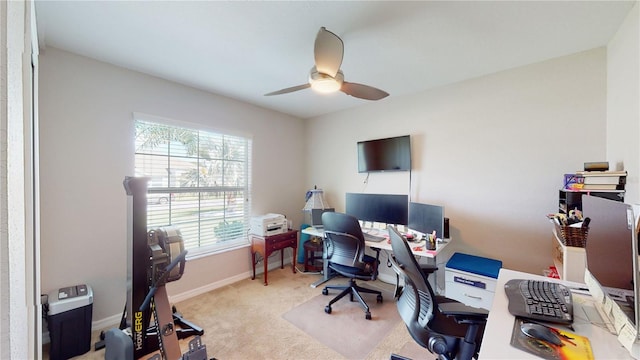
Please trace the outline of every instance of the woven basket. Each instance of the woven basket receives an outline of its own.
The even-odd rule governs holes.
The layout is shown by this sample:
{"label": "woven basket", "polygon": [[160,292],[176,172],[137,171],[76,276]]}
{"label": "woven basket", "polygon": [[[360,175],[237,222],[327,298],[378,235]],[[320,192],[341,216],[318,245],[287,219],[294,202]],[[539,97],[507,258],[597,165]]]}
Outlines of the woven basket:
{"label": "woven basket", "polygon": [[557,232],[561,241],[565,246],[578,247],[586,248],[586,242],[588,234],[589,228],[587,227],[574,227],[563,225],[558,225],[557,223],[555,224]]}

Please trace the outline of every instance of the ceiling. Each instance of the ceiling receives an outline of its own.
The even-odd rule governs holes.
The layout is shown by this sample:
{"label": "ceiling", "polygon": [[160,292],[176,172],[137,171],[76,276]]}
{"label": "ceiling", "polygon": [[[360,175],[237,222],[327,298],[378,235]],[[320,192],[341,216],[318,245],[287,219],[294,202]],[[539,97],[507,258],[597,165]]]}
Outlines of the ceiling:
{"label": "ceiling", "polygon": [[346,81],[366,84],[386,91],[391,95],[381,101],[480,76],[606,45],[636,1],[388,1],[41,1],[35,0],[40,49],[46,56],[46,47],[50,46],[298,117],[308,118],[371,103],[342,93],[321,95],[310,89],[269,97],[263,94],[288,87],[305,84],[314,61],[313,46],[318,29],[323,26],[342,38],[345,47],[342,67]]}

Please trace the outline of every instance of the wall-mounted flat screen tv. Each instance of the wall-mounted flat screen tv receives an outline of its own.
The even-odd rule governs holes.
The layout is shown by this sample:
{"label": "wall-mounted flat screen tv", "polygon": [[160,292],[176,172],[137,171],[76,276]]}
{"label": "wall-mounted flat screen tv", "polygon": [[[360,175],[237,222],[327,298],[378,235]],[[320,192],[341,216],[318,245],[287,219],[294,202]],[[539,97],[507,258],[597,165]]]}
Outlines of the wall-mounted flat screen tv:
{"label": "wall-mounted flat screen tv", "polygon": [[361,173],[370,172],[393,171],[407,171],[411,169],[411,158],[410,135],[403,136],[363,141],[357,142],[358,158],[358,171]]}

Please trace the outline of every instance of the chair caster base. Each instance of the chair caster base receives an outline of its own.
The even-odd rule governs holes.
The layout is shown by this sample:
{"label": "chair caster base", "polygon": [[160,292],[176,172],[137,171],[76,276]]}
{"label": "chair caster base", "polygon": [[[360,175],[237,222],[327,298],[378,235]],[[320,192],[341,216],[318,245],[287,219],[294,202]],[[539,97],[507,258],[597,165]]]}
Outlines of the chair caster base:
{"label": "chair caster base", "polygon": [[331,306],[326,306],[325,309],[325,313],[330,314],[331,314],[332,310]]}

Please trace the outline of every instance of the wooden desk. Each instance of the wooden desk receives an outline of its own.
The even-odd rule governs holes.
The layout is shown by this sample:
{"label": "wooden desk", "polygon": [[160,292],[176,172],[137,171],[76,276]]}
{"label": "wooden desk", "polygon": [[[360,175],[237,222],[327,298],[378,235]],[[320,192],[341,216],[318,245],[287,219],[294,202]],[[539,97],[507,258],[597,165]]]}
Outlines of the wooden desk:
{"label": "wooden desk", "polygon": [[[499,274],[492,306],[490,310],[478,359],[541,359],[534,355],[518,349],[510,345],[510,341],[515,317],[508,312],[508,300],[504,288],[505,283],[511,279],[534,279],[552,281],[566,284],[572,287],[584,287],[585,284],[573,283],[531,274],[510,270],[502,268]],[[621,345],[616,336],[599,326],[591,324],[583,308],[589,306],[592,298],[587,295],[578,295],[574,293],[574,320],[572,332],[589,337],[595,359],[632,359],[630,353]]]}
{"label": "wooden desk", "polygon": [[292,263],[292,269],[293,273],[296,273],[295,262],[295,255],[297,254],[298,238],[298,230],[290,230],[281,234],[266,236],[262,236],[251,234],[252,271],[253,269],[252,281],[255,277],[256,253],[260,253],[263,259],[264,265],[264,286],[268,285],[267,275],[268,273],[268,258],[274,251],[279,250],[281,251],[281,268],[284,268],[284,259],[283,257],[284,249],[289,247],[293,248],[294,260]]}

